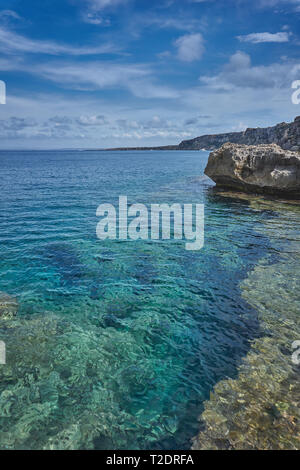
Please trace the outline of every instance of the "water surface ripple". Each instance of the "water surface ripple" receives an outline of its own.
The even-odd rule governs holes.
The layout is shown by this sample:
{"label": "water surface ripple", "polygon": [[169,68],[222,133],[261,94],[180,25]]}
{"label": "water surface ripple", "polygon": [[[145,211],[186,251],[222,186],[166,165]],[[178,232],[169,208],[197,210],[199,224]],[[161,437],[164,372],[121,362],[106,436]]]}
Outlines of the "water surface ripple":
{"label": "water surface ripple", "polygon": [[[257,309],[242,295],[241,283],[263,257],[268,256],[270,264],[275,263],[280,251],[260,227],[270,223],[276,232],[277,217],[272,210],[257,211],[244,200],[222,198],[213,192],[211,181],[202,177],[207,158],[206,152],[42,152],[0,152],[1,211],[0,216],[0,290],[17,298],[19,306],[16,318],[0,321],[0,338],[7,344],[7,365],[0,368],[0,447],[6,449],[181,449],[191,447],[191,438],[199,431],[198,417],[215,384],[226,378],[235,378],[242,359],[247,355],[252,341],[261,335]],[[183,241],[99,241],[96,237],[96,206],[107,201],[117,205],[119,195],[127,195],[129,203],[205,203],[205,246],[200,252],[187,252]]]}

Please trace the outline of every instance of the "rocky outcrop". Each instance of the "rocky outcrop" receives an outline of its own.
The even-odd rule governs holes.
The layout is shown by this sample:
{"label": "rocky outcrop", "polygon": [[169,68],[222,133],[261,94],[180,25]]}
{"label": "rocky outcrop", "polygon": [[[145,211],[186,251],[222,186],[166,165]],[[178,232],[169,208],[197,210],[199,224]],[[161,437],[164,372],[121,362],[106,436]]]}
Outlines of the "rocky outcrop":
{"label": "rocky outcrop", "polygon": [[12,318],[17,314],[18,306],[17,300],[13,297],[3,292],[0,292],[0,319],[7,319]]}
{"label": "rocky outcrop", "polygon": [[300,151],[300,115],[291,123],[286,123],[284,122],[272,127],[262,128],[249,128],[242,132],[238,132],[210,135],[205,135],[181,142],[178,147],[179,150],[201,150],[199,149],[213,150],[217,149],[227,142],[248,145],[268,144],[275,143],[285,150]]}
{"label": "rocky outcrop", "polygon": [[204,173],[211,178],[218,186],[249,192],[273,194],[300,199],[300,153],[296,152],[286,151],[275,144],[267,145],[248,146],[236,144],[228,143],[210,154],[207,166]]}

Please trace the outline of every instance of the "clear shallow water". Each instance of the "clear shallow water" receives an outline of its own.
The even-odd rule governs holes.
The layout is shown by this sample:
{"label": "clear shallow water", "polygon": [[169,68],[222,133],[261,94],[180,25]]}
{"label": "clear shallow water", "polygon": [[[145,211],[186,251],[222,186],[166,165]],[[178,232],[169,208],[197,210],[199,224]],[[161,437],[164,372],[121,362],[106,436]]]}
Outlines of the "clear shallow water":
{"label": "clear shallow water", "polygon": [[[190,447],[190,439],[198,432],[199,424],[197,420],[214,385],[224,378],[236,378],[239,365],[248,352],[252,341],[261,335],[257,311],[243,296],[240,285],[261,258],[268,256],[269,263],[275,263],[282,247],[277,249],[260,227],[277,218],[270,208],[259,212],[245,201],[223,198],[214,193],[211,183],[203,175],[208,153],[202,152],[0,152],[0,188],[1,194],[0,235],[0,290],[16,297],[19,305],[16,319],[0,321],[0,337],[7,345],[7,366],[0,366],[0,448],[184,449]],[[119,195],[127,195],[129,203],[204,203],[206,213],[205,248],[198,252],[187,252],[182,241],[99,241],[96,237],[96,209],[103,201],[117,204]]]}
{"label": "clear shallow water", "polygon": [[270,244],[265,256],[259,260],[257,265],[240,284],[243,298],[255,309],[258,314],[261,336],[253,341],[249,352],[238,369],[238,378],[226,379],[217,383],[209,400],[204,403],[205,409],[201,416],[201,431],[194,441],[193,449],[229,449],[300,450],[300,395],[299,378],[300,368],[292,360],[293,349],[292,344],[300,338],[300,323],[299,319],[300,305],[299,283],[300,279],[299,267],[300,253],[300,206],[298,202],[272,200],[254,195],[232,194],[225,192],[222,197],[246,200],[252,209],[261,213],[267,213],[269,217],[263,217],[257,229],[262,235],[268,237]]}

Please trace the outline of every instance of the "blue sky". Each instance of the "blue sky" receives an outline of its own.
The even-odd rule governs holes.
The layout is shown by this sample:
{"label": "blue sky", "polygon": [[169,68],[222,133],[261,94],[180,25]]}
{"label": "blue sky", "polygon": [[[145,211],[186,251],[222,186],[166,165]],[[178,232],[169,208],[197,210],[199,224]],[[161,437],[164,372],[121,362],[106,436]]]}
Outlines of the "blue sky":
{"label": "blue sky", "polygon": [[0,130],[1,148],[88,148],[117,146],[166,145],[204,134],[243,130],[248,127],[266,126],[285,121],[290,121],[300,114],[300,105],[292,105],[291,98],[293,80],[300,80],[300,0],[42,0],[0,0],[0,77],[7,85],[7,105],[0,105]]}

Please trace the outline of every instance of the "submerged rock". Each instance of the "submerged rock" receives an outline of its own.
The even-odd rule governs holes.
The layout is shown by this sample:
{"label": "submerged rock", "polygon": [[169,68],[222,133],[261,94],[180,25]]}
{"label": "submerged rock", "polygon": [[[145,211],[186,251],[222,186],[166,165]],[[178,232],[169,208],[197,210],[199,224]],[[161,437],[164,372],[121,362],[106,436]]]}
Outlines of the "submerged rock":
{"label": "submerged rock", "polygon": [[[300,337],[299,313],[300,309],[299,280],[299,264],[300,260],[299,245],[300,238],[299,223],[299,206],[248,195],[250,206],[254,210],[261,211],[268,210],[276,222],[276,230],[270,221],[261,224],[258,233],[267,235],[273,250],[277,250],[279,255],[276,261],[269,255],[261,259],[257,265],[240,284],[243,299],[257,311],[262,336],[250,342],[250,350],[239,366],[237,377],[225,379],[216,384],[208,399],[204,404],[204,410],[200,418],[201,430],[193,440],[193,450],[231,449],[236,450],[300,450],[300,407],[299,366],[292,361],[292,343]],[[284,240],[289,240],[286,250]]]}
{"label": "submerged rock", "polygon": [[204,173],[211,178],[218,186],[249,192],[262,193],[292,197],[298,199],[300,198],[300,153],[284,150],[275,144],[265,145],[249,146],[236,144],[226,143],[219,149],[211,153]]}
{"label": "submerged rock", "polygon": [[3,292],[0,292],[0,319],[5,319],[12,318],[17,315],[18,305],[16,298],[13,297]]}

